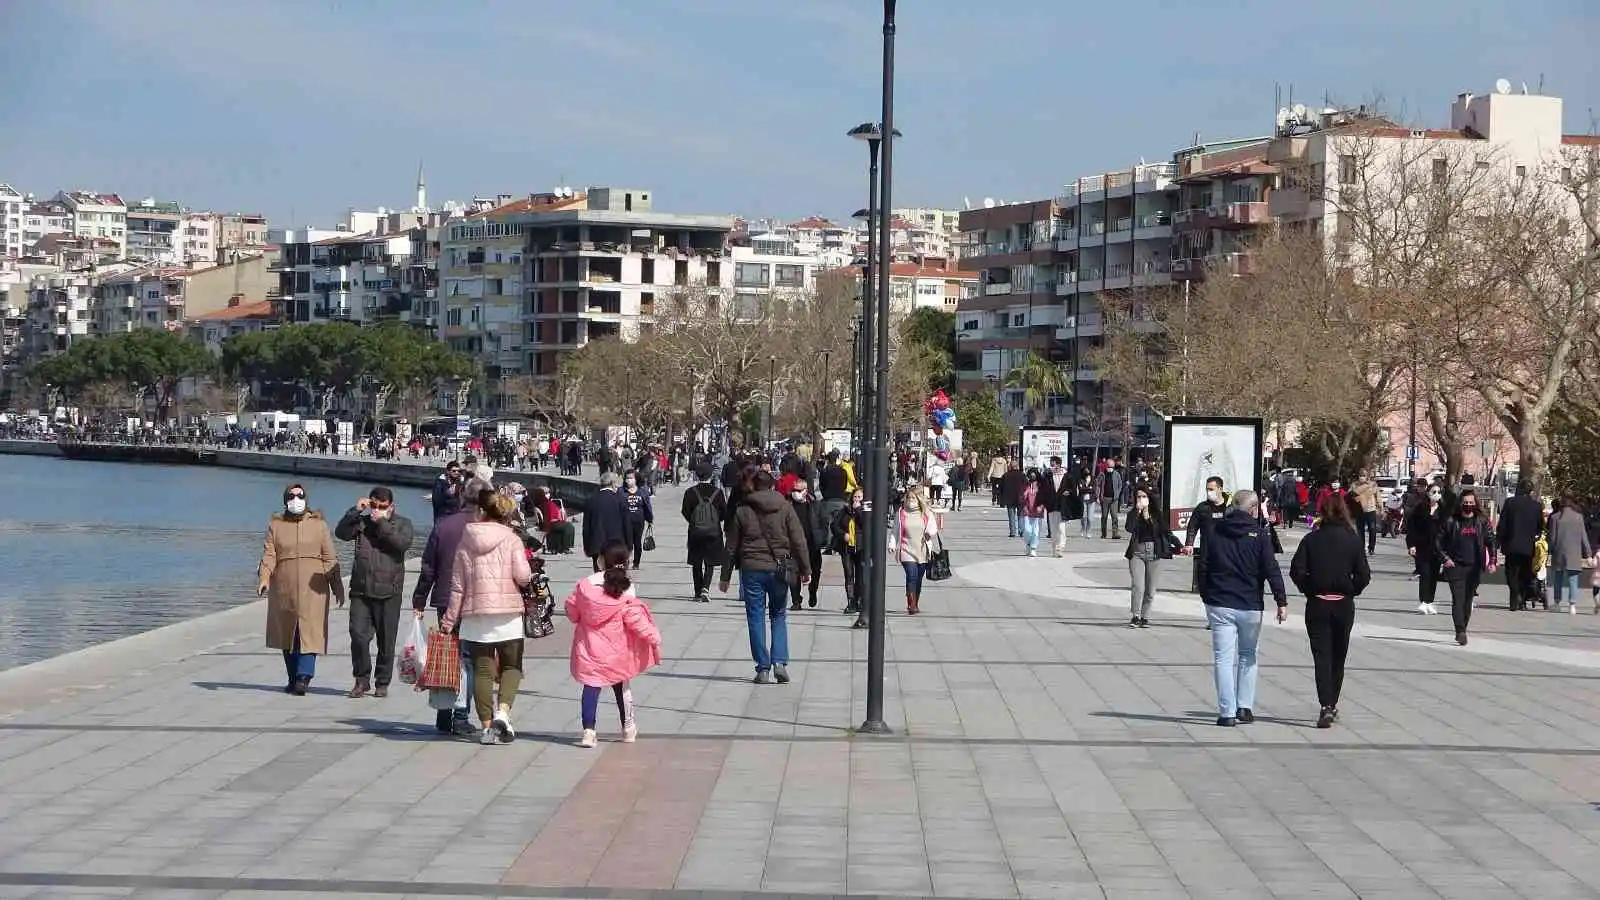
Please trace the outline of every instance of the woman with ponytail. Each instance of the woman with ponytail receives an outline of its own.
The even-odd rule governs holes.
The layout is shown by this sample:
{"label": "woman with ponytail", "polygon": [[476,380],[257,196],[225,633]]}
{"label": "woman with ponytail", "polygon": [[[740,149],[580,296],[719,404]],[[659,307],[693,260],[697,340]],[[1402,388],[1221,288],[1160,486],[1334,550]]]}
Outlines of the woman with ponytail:
{"label": "woman with ponytail", "polygon": [[634,742],[638,731],[634,720],[630,680],[660,662],[661,636],[648,607],[634,592],[628,572],[631,554],[631,546],[620,540],[610,540],[603,547],[600,554],[601,571],[580,580],[564,605],[568,619],[575,624],[569,667],[574,678],[582,685],[582,734],[579,745],[589,749],[597,745],[598,705],[602,687],[611,687],[619,709],[623,742]]}

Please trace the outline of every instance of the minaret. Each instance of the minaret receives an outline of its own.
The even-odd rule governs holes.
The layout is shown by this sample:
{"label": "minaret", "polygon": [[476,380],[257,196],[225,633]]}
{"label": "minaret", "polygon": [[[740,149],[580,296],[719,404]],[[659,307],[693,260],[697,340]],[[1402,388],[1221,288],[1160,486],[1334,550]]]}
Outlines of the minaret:
{"label": "minaret", "polygon": [[416,202],[415,211],[420,212],[424,212],[428,210],[426,197],[426,186],[422,163],[419,160],[419,167],[416,188]]}

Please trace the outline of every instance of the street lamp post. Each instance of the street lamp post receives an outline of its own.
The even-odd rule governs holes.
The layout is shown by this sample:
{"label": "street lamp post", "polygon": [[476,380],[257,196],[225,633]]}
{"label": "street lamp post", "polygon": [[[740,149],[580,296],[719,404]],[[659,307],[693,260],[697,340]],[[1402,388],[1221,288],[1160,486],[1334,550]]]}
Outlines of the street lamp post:
{"label": "street lamp post", "polygon": [[886,538],[889,501],[887,425],[888,421],[888,344],[892,249],[891,218],[887,212],[892,206],[894,130],[894,53],[896,0],[884,0],[883,35],[881,132],[887,139],[883,143],[880,200],[878,210],[876,334],[874,395],[869,486],[873,500],[869,522],[869,553],[872,559],[871,576],[866,585],[869,612],[867,708],[862,733],[883,734],[890,732],[884,718],[884,667],[886,616]]}
{"label": "street lamp post", "polygon": [[767,451],[772,445],[775,432],[775,411],[776,359],[774,355],[769,357],[769,386],[767,410],[767,424],[764,442],[763,451]]}
{"label": "street lamp post", "polygon": [[823,353],[823,387],[820,422],[820,430],[826,430],[830,427],[828,418],[830,394],[832,389],[831,372],[831,350],[825,349]]}
{"label": "street lamp post", "polygon": [[851,455],[859,451],[864,431],[863,414],[863,367],[862,344],[863,337],[861,316],[857,314],[853,319],[852,330],[852,377],[851,400]]}

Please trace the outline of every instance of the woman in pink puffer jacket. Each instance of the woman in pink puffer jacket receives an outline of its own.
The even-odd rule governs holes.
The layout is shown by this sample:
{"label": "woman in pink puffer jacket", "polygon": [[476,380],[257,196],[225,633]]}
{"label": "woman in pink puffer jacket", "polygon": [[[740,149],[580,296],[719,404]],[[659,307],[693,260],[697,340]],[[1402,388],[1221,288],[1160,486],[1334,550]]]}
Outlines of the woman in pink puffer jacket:
{"label": "woman in pink puffer jacket", "polygon": [[633,743],[638,732],[632,713],[631,679],[660,662],[661,636],[648,607],[634,594],[628,574],[631,548],[621,540],[612,540],[601,549],[602,571],[579,581],[565,605],[567,617],[575,624],[570,662],[572,676],[583,685],[581,746],[591,748],[597,745],[596,725],[601,687],[611,686],[621,715],[623,742]]}
{"label": "woman in pink puffer jacket", "polygon": [[[480,744],[510,743],[516,735],[509,716],[522,675],[524,601],[520,588],[530,582],[533,576],[520,538],[507,524],[517,512],[513,499],[499,494],[488,496],[481,507],[482,520],[466,525],[452,565],[449,602],[440,626],[446,632],[457,631],[463,651],[472,660],[474,697],[479,719],[483,726]],[[499,704],[495,706],[495,687],[499,687]]]}

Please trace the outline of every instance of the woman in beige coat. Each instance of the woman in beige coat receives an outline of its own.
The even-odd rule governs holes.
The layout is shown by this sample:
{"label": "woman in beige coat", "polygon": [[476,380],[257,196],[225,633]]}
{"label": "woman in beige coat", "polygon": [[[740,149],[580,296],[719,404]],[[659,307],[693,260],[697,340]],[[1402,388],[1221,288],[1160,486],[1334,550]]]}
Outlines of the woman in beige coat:
{"label": "woman in beige coat", "polygon": [[291,485],[284,491],[284,511],[271,516],[258,573],[258,593],[268,598],[266,646],[282,650],[288,679],[285,692],[304,696],[315,673],[316,656],[325,652],[330,594],[342,608],[346,598],[328,524],[319,512],[307,509],[306,492],[300,484]]}

